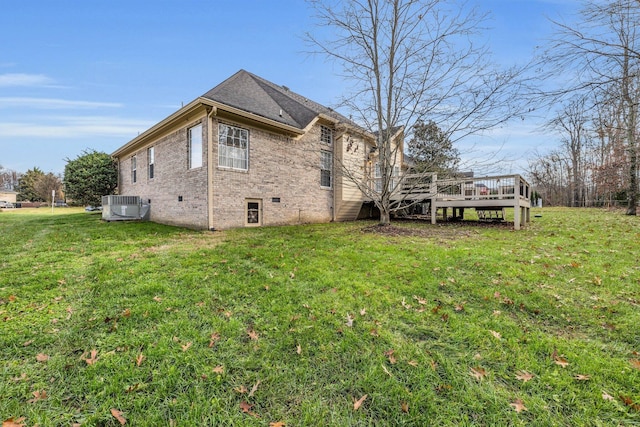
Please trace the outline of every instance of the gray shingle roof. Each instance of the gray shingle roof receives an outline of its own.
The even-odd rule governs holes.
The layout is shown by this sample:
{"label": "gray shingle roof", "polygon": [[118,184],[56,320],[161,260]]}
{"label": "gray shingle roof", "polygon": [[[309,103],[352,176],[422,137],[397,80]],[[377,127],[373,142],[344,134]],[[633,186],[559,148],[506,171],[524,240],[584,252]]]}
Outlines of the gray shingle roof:
{"label": "gray shingle roof", "polygon": [[332,110],[291,91],[283,86],[279,86],[244,70],[241,70],[202,96],[202,97],[260,116],[303,130],[318,114],[324,114],[333,118],[340,122],[344,122],[356,126],[351,120]]}

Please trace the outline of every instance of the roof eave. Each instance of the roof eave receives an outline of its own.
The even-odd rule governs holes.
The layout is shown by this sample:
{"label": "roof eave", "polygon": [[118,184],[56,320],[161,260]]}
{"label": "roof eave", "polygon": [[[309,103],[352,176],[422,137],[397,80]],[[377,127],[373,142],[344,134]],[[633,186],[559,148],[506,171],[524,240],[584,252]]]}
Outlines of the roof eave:
{"label": "roof eave", "polygon": [[111,154],[112,157],[117,157],[149,138],[151,138],[156,135],[163,132],[166,128],[170,127],[176,120],[197,110],[202,104],[198,98],[178,110],[158,123],[137,136]]}
{"label": "roof eave", "polygon": [[203,107],[210,107],[225,111],[232,114],[282,130],[293,135],[300,135],[304,134],[304,130],[270,119],[203,97],[199,97],[139,135],[112,153],[111,156],[116,158],[129,151],[133,148],[156,136],[172,126],[177,120],[194,112]]}
{"label": "roof eave", "polygon": [[223,103],[206,98],[201,97],[197,100],[204,105],[236,115],[268,126],[277,128],[294,135],[301,135],[305,133],[305,130],[273,120],[238,108],[232,107]]}

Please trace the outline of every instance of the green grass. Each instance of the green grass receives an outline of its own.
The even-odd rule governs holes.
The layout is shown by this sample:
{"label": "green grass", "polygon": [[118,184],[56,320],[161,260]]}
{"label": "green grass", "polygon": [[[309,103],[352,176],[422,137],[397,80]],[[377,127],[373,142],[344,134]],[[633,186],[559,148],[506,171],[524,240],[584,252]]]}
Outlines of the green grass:
{"label": "green grass", "polygon": [[[390,235],[362,231],[374,223],[350,223],[199,232],[150,223],[100,222],[100,215],[72,210],[17,210],[0,212],[0,420],[21,419],[25,426],[115,426],[120,424],[110,411],[117,408],[132,426],[259,425],[281,422],[288,426],[469,425],[603,426],[640,424],[640,344],[640,282],[639,219],[608,211],[544,208],[529,228],[516,232],[507,227],[410,223],[394,224],[416,234]],[[512,405],[519,398],[527,409],[517,413]],[[527,382],[515,378],[524,371],[534,375]],[[355,411],[353,402],[366,394],[361,407]],[[93,349],[97,352],[95,363],[87,363]],[[38,354],[50,357],[38,362]]]}

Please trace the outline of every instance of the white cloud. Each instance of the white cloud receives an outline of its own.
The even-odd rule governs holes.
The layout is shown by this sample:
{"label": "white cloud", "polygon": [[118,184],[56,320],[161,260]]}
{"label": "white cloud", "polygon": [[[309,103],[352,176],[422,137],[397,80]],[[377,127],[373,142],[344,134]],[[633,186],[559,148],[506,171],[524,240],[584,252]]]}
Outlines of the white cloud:
{"label": "white cloud", "polygon": [[54,80],[44,75],[40,74],[9,73],[7,74],[0,74],[0,87],[12,87],[19,86],[23,87],[25,86],[29,87],[38,86],[49,86],[53,84]]}
{"label": "white cloud", "polygon": [[65,117],[50,117],[45,120],[36,122],[8,122],[0,123],[0,138],[7,137],[15,138],[20,137],[29,137],[55,139],[62,139],[102,137],[106,136],[115,137],[133,138],[139,133],[152,126],[153,122],[149,121],[99,116],[92,116],[82,117],[69,116]]}
{"label": "white cloud", "polygon": [[61,99],[49,98],[10,97],[0,97],[0,108],[17,108],[24,107],[42,109],[69,109],[78,108],[83,109],[106,108],[121,108],[123,104],[117,103],[86,101],[78,101]]}

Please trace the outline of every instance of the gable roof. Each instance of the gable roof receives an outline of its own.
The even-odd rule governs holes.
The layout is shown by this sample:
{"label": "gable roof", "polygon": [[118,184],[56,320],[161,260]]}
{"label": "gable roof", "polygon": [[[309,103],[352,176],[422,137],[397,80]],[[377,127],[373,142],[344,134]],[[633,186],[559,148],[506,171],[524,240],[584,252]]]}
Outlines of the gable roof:
{"label": "gable roof", "polygon": [[331,109],[323,106],[291,91],[287,87],[277,85],[244,70],[241,70],[203,95],[201,97],[223,104],[278,122],[301,129],[306,128],[318,115],[323,114],[339,122],[345,122],[352,125],[357,126],[354,122]]}
{"label": "gable roof", "polygon": [[115,151],[112,156],[117,157],[126,153],[156,137],[172,127],[180,120],[186,116],[202,109],[214,108],[251,119],[272,127],[279,128],[292,135],[301,135],[305,133],[307,127],[318,118],[322,118],[350,128],[355,129],[363,134],[369,134],[364,129],[351,120],[331,109],[308,99],[291,91],[287,87],[277,85],[244,70],[241,70],[212,89],[137,136]]}

